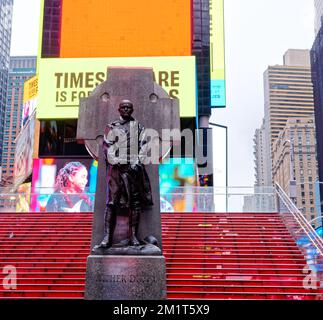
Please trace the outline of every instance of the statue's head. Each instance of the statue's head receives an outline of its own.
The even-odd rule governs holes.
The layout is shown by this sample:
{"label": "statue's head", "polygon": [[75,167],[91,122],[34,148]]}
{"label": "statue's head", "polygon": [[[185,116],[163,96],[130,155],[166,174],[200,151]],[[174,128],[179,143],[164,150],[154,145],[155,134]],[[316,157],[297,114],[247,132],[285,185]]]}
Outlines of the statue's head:
{"label": "statue's head", "polygon": [[129,119],[131,116],[133,112],[133,105],[131,101],[129,100],[122,100],[119,105],[119,107],[118,109],[120,114],[123,119]]}

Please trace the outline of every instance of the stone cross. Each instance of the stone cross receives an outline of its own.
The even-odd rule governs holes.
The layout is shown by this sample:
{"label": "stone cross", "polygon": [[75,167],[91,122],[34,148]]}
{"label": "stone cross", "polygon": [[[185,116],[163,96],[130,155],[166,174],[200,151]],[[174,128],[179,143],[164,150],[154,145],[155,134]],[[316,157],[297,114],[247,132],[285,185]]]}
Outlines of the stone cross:
{"label": "stone cross", "polygon": [[[165,90],[160,86],[154,82],[153,71],[151,68],[134,68],[112,67],[108,69],[108,76],[107,80],[96,88],[89,97],[81,100],[79,111],[79,115],[77,133],[77,139],[84,140],[89,153],[100,162],[99,163],[96,196],[94,212],[91,247],[99,243],[103,239],[104,231],[104,215],[106,203],[106,169],[105,160],[102,149],[103,134],[106,126],[119,118],[118,106],[121,100],[125,99],[132,100],[134,107],[134,112],[132,116],[145,126],[146,129],[153,129],[157,131],[162,138],[162,129],[180,129],[179,107],[178,100],[171,99]],[[152,235],[157,238],[160,246],[161,246],[160,202],[158,164],[145,165],[150,180],[153,197],[153,207],[143,210],[140,220],[138,234],[139,238],[143,239],[147,236]],[[115,235],[118,241],[123,239],[120,233],[125,232],[126,226],[120,228],[124,230],[118,232],[118,221]]]}

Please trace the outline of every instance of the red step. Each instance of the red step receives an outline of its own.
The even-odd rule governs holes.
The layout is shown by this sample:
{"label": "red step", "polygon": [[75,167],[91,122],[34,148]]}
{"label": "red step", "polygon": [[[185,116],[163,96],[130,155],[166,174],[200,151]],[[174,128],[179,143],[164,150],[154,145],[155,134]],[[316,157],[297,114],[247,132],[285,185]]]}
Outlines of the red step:
{"label": "red step", "polygon": [[[168,299],[265,299],[310,300],[322,298],[322,289],[310,290],[303,288],[303,268],[307,263],[279,215],[275,213],[213,213],[209,214],[193,213],[162,214],[162,229],[164,254],[166,258],[167,288]],[[32,214],[0,214],[0,269],[7,265],[14,265],[17,269],[17,290],[0,290],[0,298],[9,299],[82,299],[84,295],[86,260],[90,250],[92,219],[92,213],[46,214],[36,213]]]}

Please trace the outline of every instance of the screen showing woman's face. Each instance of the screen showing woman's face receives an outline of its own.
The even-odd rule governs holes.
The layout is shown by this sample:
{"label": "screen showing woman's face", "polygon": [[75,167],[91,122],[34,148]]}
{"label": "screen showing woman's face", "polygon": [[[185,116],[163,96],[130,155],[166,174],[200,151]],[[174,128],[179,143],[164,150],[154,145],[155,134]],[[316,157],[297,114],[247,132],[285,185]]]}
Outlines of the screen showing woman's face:
{"label": "screen showing woman's face", "polygon": [[71,176],[71,186],[74,187],[75,190],[79,192],[83,192],[84,191],[88,181],[87,176],[88,178],[88,173],[86,168],[85,167],[81,167],[80,169],[76,171],[74,175]]}

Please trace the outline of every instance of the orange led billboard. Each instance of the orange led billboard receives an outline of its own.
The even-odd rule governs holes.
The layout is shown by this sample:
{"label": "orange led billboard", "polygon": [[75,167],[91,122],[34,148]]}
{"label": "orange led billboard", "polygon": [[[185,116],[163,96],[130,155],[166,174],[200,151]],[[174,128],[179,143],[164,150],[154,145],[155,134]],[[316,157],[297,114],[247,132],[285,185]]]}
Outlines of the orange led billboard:
{"label": "orange led billboard", "polygon": [[77,0],[64,0],[62,6],[60,58],[121,57],[159,56],[191,56],[191,0]]}

